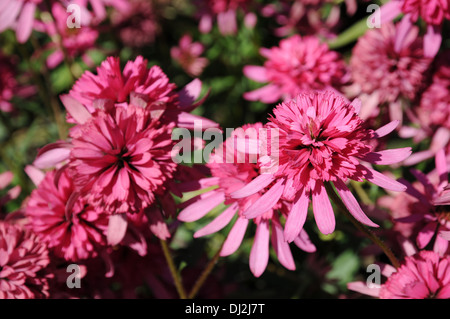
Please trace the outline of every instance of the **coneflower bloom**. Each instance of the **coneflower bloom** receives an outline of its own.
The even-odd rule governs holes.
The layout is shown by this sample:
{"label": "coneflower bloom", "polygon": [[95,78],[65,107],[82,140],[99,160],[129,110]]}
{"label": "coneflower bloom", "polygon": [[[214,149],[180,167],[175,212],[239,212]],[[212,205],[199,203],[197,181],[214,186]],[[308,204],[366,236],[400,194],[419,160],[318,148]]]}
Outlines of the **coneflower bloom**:
{"label": "coneflower bloom", "polygon": [[389,112],[391,120],[402,120],[403,116],[404,100],[414,100],[424,85],[432,59],[423,56],[422,40],[418,35],[419,29],[414,26],[407,27],[401,23],[397,25],[388,23],[379,28],[369,30],[366,34],[359,38],[353,50],[350,63],[354,92],[350,95],[360,96],[364,103],[361,113],[361,117],[366,118],[375,116],[380,112],[379,105],[385,103],[389,105]]}
{"label": "coneflower bloom", "polygon": [[117,106],[123,105],[130,100],[131,95],[137,95],[147,103],[148,107],[163,114],[161,121],[175,123],[177,127],[193,128],[195,120],[201,120],[204,129],[211,127],[218,127],[217,123],[189,113],[200,104],[202,100],[194,103],[200,95],[201,87],[201,82],[195,79],[178,92],[176,85],[172,83],[159,66],[148,67],[148,61],[139,55],[134,61],[128,61],[122,71],[119,58],[109,57],[97,68],[97,75],[87,71],[75,83],[69,95],[85,106],[90,113],[95,112],[96,107],[94,102],[100,100],[110,100]]}
{"label": "coneflower bloom", "polygon": [[[400,180],[407,188],[406,193],[410,196],[409,203],[404,212],[398,212],[397,210],[405,207],[390,206],[392,214],[397,215],[405,212],[408,216],[395,219],[396,222],[407,223],[417,226],[416,242],[419,249],[424,249],[434,238],[433,250],[442,255],[446,253],[448,249],[450,237],[450,213],[446,204],[442,197],[448,184],[448,176],[447,165],[444,150],[440,150],[436,156],[436,171],[427,175],[415,169],[411,170],[412,174],[418,179],[419,184],[414,185],[405,180]],[[385,198],[384,202],[389,203]]]}
{"label": "coneflower bloom", "polygon": [[339,89],[347,80],[345,64],[338,53],[330,50],[326,44],[320,42],[319,38],[312,36],[308,36],[302,37],[297,34],[286,39],[281,40],[278,47],[272,47],[271,49],[263,48],[259,52],[267,59],[263,66],[259,66],[249,65],[244,67],[243,72],[249,78],[257,82],[268,84],[258,89],[244,94],[245,99],[253,101],[258,100],[265,103],[273,103],[286,98],[294,98],[297,94],[313,90]]}
{"label": "coneflower bloom", "polygon": [[[69,165],[76,186],[92,205],[100,207],[111,213],[138,212],[153,203],[155,199],[155,192],[164,192],[161,188],[165,181],[171,178],[177,164],[172,161],[171,154],[174,143],[171,138],[171,133],[173,126],[162,125],[145,104],[139,106],[131,104],[125,108],[112,106],[108,109],[98,111],[92,115],[84,109],[86,117],[70,134],[72,146]],[[84,107],[79,105],[81,111]]]}
{"label": "coneflower bloom", "polygon": [[44,298],[49,296],[49,287],[47,275],[44,270],[50,262],[47,246],[34,234],[21,226],[0,221],[0,299],[25,299]]}
{"label": "coneflower bloom", "polygon": [[200,56],[204,50],[204,46],[199,42],[193,42],[192,38],[189,34],[185,34],[179,41],[179,46],[171,48],[171,56],[183,69],[188,75],[193,76],[198,76],[202,73],[204,68],[208,65],[208,59]]}
{"label": "coneflower bloom", "polygon": [[70,261],[77,261],[97,256],[99,249],[106,244],[106,235],[109,214],[103,212],[100,207],[96,208],[90,205],[76,192],[73,182],[66,169],[54,170],[48,172],[42,177],[37,177],[37,174],[31,175],[39,184],[30,196],[25,209],[26,215],[29,221],[27,225],[40,238],[57,257]]}
{"label": "coneflower bloom", "polygon": [[391,21],[401,14],[403,13],[402,23],[404,23],[408,26],[410,26],[421,18],[427,25],[427,31],[424,37],[424,44],[423,44],[425,56],[432,58],[438,53],[442,42],[442,36],[441,34],[443,21],[450,18],[450,5],[448,0],[392,0],[381,7],[380,12],[381,23],[387,22]]}
{"label": "coneflower bloom", "polygon": [[357,116],[361,105],[357,99],[351,103],[341,96],[331,92],[316,92],[307,94],[300,94],[294,99],[283,102],[274,109],[274,114],[266,125],[269,130],[279,135],[279,151],[260,157],[261,172],[259,176],[239,190],[231,194],[231,198],[238,198],[256,193],[272,184],[269,190],[254,204],[249,207],[243,214],[248,217],[257,217],[265,211],[260,210],[262,204],[267,210],[283,198],[292,200],[293,204],[289,212],[285,226],[285,236],[288,241],[293,241],[302,229],[306,219],[310,197],[318,229],[324,234],[332,233],[335,228],[335,218],[325,185],[332,182],[350,213],[360,222],[373,227],[377,226],[367,217],[346,185],[349,179],[360,181],[366,180],[386,189],[397,191],[403,191],[407,188],[398,182],[373,169],[368,165],[364,165],[359,161],[380,165],[388,165],[402,161],[412,153],[410,148],[374,151],[369,142],[373,139],[379,138],[391,132],[399,122],[392,122],[375,131],[364,128],[364,122]]}
{"label": "coneflower bloom", "polygon": [[[235,199],[230,196],[233,192],[240,189],[258,176],[259,169],[255,159],[245,151],[246,136],[251,140],[258,139],[259,129],[263,128],[261,123],[246,125],[241,128],[234,130],[232,134],[216,152],[212,154],[206,166],[211,170],[212,177],[188,183],[182,184],[181,188],[184,192],[202,189],[208,190],[182,204],[183,209],[178,216],[179,220],[189,222],[199,220],[215,208],[222,204],[228,205],[213,221],[195,233],[193,237],[202,237],[221,230],[231,222],[233,218],[237,217],[229,233],[221,251],[221,256],[227,256],[233,254],[240,246],[250,222],[243,213],[254,204],[261,202],[260,198],[267,192],[267,188],[262,188],[250,195]],[[252,220],[256,226],[256,232],[250,256],[250,269],[257,278],[264,272],[269,260],[269,242],[271,241],[280,262],[286,269],[295,270],[295,264],[289,246],[284,237],[281,220],[291,204],[280,200],[261,209],[261,215]],[[303,230],[295,237],[295,242],[301,249],[311,252],[315,251],[315,247],[310,241],[307,233]],[[219,186],[211,190],[211,186]]]}
{"label": "coneflower bloom", "polygon": [[382,299],[450,299],[450,256],[440,256],[436,253],[431,251],[421,251],[411,256],[407,256],[400,267],[397,269],[389,265],[383,265],[382,274],[387,277],[387,281],[381,285],[377,285],[373,283],[371,287],[362,282],[354,282],[348,284],[348,288],[357,292]]}

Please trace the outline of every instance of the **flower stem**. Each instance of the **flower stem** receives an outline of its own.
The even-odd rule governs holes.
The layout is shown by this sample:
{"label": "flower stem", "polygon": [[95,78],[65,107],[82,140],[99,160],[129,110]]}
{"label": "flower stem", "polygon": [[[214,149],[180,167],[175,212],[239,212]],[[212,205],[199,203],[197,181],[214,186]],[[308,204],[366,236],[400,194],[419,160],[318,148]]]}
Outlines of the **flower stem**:
{"label": "flower stem", "polygon": [[330,181],[329,183],[324,183],[328,194],[332,200],[338,207],[345,216],[352,222],[355,227],[363,233],[374,243],[379,246],[389,259],[392,265],[397,269],[400,265],[398,260],[395,256],[390,248],[373,232],[364,225],[354,218],[340,198],[336,193]]}
{"label": "flower stem", "polygon": [[222,245],[213,257],[209,262],[204,270],[197,280],[193,287],[192,288],[188,296],[189,299],[193,299],[201,288],[211,272],[212,271],[220,256],[220,253],[222,249],[223,243]]}
{"label": "flower stem", "polygon": [[160,239],[161,246],[170,271],[174,281],[175,286],[179,295],[180,299],[186,299],[186,293],[183,287],[181,278],[178,271],[176,269],[170,250],[166,241],[162,239]]}

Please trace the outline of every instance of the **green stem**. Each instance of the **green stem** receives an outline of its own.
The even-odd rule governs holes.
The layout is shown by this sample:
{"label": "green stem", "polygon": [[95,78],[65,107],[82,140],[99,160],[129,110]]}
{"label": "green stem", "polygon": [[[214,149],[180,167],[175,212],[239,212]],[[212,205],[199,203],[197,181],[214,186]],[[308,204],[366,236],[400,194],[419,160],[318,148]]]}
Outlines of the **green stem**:
{"label": "green stem", "polygon": [[400,263],[391,250],[378,236],[364,225],[354,218],[340,198],[336,193],[330,181],[324,184],[328,194],[332,200],[338,207],[343,214],[350,220],[355,227],[363,233],[374,243],[381,248],[386,255],[389,259],[392,265],[396,268],[400,267]]}
{"label": "green stem", "polygon": [[350,183],[362,201],[365,205],[369,205],[373,204],[372,200],[370,198],[367,194],[365,190],[362,188],[360,183],[352,180]]}
{"label": "green stem", "polygon": [[179,295],[180,299],[186,299],[186,293],[183,287],[181,278],[175,266],[169,247],[166,241],[162,239],[160,239],[161,246],[170,271],[174,281],[175,286]]}
{"label": "green stem", "polygon": [[190,292],[188,296],[189,299],[193,299],[201,288],[211,272],[220,257],[220,253],[222,249],[223,244],[217,252],[209,262],[204,270],[197,280]]}

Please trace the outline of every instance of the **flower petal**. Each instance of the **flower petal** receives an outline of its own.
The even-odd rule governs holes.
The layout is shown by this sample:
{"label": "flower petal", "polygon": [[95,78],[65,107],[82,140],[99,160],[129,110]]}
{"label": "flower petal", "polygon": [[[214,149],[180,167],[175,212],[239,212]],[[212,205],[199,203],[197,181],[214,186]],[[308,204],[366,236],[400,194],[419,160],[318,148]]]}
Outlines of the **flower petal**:
{"label": "flower petal", "polygon": [[244,237],[249,220],[245,218],[239,217],[236,221],[228,235],[224,243],[221,251],[220,256],[224,257],[232,254],[238,249]]}
{"label": "flower petal", "polygon": [[280,180],[276,183],[266,192],[259,198],[249,207],[246,210],[243,214],[246,218],[251,219],[256,217],[272,209],[273,207],[278,201],[283,193],[284,189],[284,180]]}
{"label": "flower petal", "polygon": [[306,220],[308,210],[309,202],[309,195],[307,195],[304,187],[300,195],[297,199],[293,204],[291,209],[287,217],[284,230],[284,235],[287,242],[291,242],[295,240],[298,236],[301,231]]}
{"label": "flower petal", "polygon": [[263,220],[257,226],[254,240],[250,254],[249,262],[251,271],[255,277],[261,276],[267,266],[269,258],[269,241],[270,237],[269,224],[268,222]]}
{"label": "flower petal", "polygon": [[331,203],[325,188],[322,182],[317,182],[316,187],[314,191],[312,191],[312,197],[313,211],[316,222],[319,229],[321,233],[325,234],[329,234],[333,232],[335,228],[335,218]]}

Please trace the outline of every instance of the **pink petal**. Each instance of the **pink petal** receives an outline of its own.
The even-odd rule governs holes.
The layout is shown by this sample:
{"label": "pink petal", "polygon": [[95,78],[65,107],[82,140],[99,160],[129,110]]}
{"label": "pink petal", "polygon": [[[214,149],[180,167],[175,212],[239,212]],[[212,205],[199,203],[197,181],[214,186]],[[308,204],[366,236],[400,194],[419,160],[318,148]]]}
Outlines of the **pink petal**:
{"label": "pink petal", "polygon": [[32,31],[36,6],[33,2],[26,2],[23,7],[19,18],[17,22],[18,28],[17,26],[16,34],[18,42],[23,43],[27,41]]}
{"label": "pink petal", "polygon": [[242,188],[230,194],[231,197],[236,199],[243,198],[247,197],[256,193],[260,191],[266,187],[271,183],[274,181],[275,177],[271,174],[263,174],[258,176],[245,186]]}
{"label": "pink petal", "polygon": [[380,138],[387,135],[393,131],[394,130],[395,130],[399,123],[399,121],[398,120],[394,120],[380,128],[375,131],[374,134],[373,138]]}
{"label": "pink petal", "polygon": [[34,166],[30,165],[27,165],[24,170],[36,186],[38,186],[44,178],[45,177],[45,173]]}
{"label": "pink petal", "polygon": [[228,11],[219,13],[217,16],[217,21],[219,30],[222,35],[236,34],[237,30],[236,13],[234,10],[230,9]]}
{"label": "pink petal", "polygon": [[92,116],[86,108],[78,101],[71,96],[67,94],[65,95],[59,96],[61,100],[66,109],[70,114],[76,121],[77,123],[82,124],[86,123]]}
{"label": "pink petal", "polygon": [[189,83],[178,92],[179,98],[180,107],[184,108],[190,106],[197,100],[200,95],[202,87],[202,83],[199,79],[195,79]]}
{"label": "pink petal", "polygon": [[425,35],[424,36],[424,56],[430,58],[434,58],[437,54],[440,48],[442,41],[441,27],[439,26],[434,26],[429,24],[427,27],[427,31]]}
{"label": "pink petal", "polygon": [[243,72],[245,76],[254,81],[262,83],[268,82],[268,80],[265,67],[261,66],[249,65],[243,68]]}
{"label": "pink petal", "polygon": [[440,149],[436,154],[435,160],[437,173],[439,174],[440,185],[443,185],[448,182],[448,173],[446,159],[445,153],[444,149]]}
{"label": "pink petal", "polygon": [[255,218],[266,212],[270,211],[277,203],[283,193],[284,189],[284,180],[280,180],[275,184],[259,198],[243,213],[246,218],[250,219]]}
{"label": "pink petal", "polygon": [[54,167],[61,163],[69,158],[71,150],[66,143],[62,142],[57,142],[48,145],[42,148],[39,152],[33,164],[36,168],[43,169]]}
{"label": "pink petal", "polygon": [[287,242],[292,242],[296,238],[297,238],[302,229],[306,219],[308,210],[309,202],[309,195],[307,195],[304,187],[300,195],[296,201],[294,202],[286,220],[284,231],[284,235]]}
{"label": "pink petal", "polygon": [[208,235],[216,232],[224,228],[232,219],[235,215],[236,212],[238,208],[238,204],[233,204],[230,206],[221,213],[212,221],[207,225],[195,232],[193,237],[196,238]]}
{"label": "pink petal", "polygon": [[243,95],[244,99],[251,101],[261,101],[261,102],[269,104],[277,102],[281,97],[280,89],[277,86],[270,84],[267,85],[252,91],[244,93]]}
{"label": "pink petal", "polygon": [[381,24],[383,24],[389,22],[393,20],[399,15],[402,13],[402,1],[397,1],[393,0],[385,4],[380,8],[380,12]]}
{"label": "pink petal", "polygon": [[15,20],[19,14],[22,7],[22,1],[10,0],[9,0],[7,5],[1,9],[0,13],[0,32],[4,31],[5,29],[9,28],[14,25]]}
{"label": "pink petal", "polygon": [[379,287],[373,287],[369,288],[366,283],[362,282],[351,282],[347,284],[347,288],[350,290],[361,293],[362,294],[374,297],[379,297],[380,289]]}
{"label": "pink petal", "polygon": [[251,271],[255,277],[259,277],[263,273],[267,266],[269,258],[269,242],[270,236],[269,225],[267,221],[261,221],[257,226],[254,240],[250,254],[249,262]]}
{"label": "pink petal", "polygon": [[429,244],[436,231],[437,225],[437,223],[432,222],[434,223],[429,223],[424,227],[420,230],[417,236],[417,244],[420,250],[421,249],[422,249]]}
{"label": "pink petal", "polygon": [[338,180],[334,182],[335,187],[341,198],[343,202],[348,209],[352,216],[360,222],[368,226],[373,227],[380,227],[371,221],[363,211],[355,198],[346,185],[343,181],[338,179]]}
{"label": "pink petal", "polygon": [[185,112],[179,112],[177,116],[177,126],[181,128],[193,129],[197,129],[197,126],[195,124],[196,121],[200,122],[202,130],[205,130],[209,128],[218,128],[219,124],[213,121],[200,116]]}
{"label": "pink petal", "polygon": [[439,236],[448,241],[450,241],[450,231],[440,231],[439,234]]}
{"label": "pink petal", "polygon": [[401,162],[411,155],[412,152],[410,147],[405,147],[407,148],[391,149],[377,152],[373,152],[369,153],[362,157],[360,157],[361,160],[378,165],[388,165]]}
{"label": "pink petal", "polygon": [[390,178],[385,175],[380,173],[377,171],[367,167],[365,168],[370,172],[364,176],[366,180],[367,180],[379,186],[388,190],[394,191],[401,192],[405,191],[407,188],[406,186]]}
{"label": "pink petal", "polygon": [[0,174],[0,190],[6,188],[11,182],[14,176],[12,172],[8,171]]}
{"label": "pink petal", "polygon": [[325,188],[322,182],[318,182],[316,185],[316,189],[312,192],[312,197],[313,211],[316,223],[321,233],[325,234],[329,234],[333,232],[335,228],[335,218],[331,203]]}
{"label": "pink petal", "polygon": [[405,39],[406,39],[408,34],[411,30],[413,26],[410,15],[406,14],[402,19],[398,25],[396,32],[395,38],[394,51],[398,53],[401,52],[404,47]]}
{"label": "pink petal", "polygon": [[225,196],[223,192],[216,192],[216,193],[203,199],[196,202],[189,206],[184,209],[179,213],[178,218],[180,221],[189,222],[195,221],[201,218],[225,200]]}
{"label": "pink petal", "polygon": [[211,31],[212,27],[212,17],[209,15],[203,15],[199,23],[199,31],[202,33],[208,33]]}
{"label": "pink petal", "polygon": [[152,233],[159,238],[163,240],[167,240],[171,236],[167,225],[163,218],[162,212],[159,208],[152,206],[152,208],[148,210],[147,214],[149,221],[149,228]]}
{"label": "pink petal", "polygon": [[295,238],[294,243],[301,249],[306,252],[312,253],[316,251],[316,247],[315,246],[311,241],[307,233],[303,228],[298,236],[298,237]]}
{"label": "pink petal", "polygon": [[271,237],[272,241],[272,245],[279,260],[282,265],[286,268],[290,270],[295,270],[295,264],[289,245],[285,240],[283,233],[283,229],[279,223],[275,221],[272,221],[272,235]]}
{"label": "pink petal", "polygon": [[120,243],[125,236],[128,225],[127,219],[125,214],[117,214],[109,216],[109,220],[107,234],[107,238],[108,244],[112,245],[116,245]]}
{"label": "pink petal", "polygon": [[444,256],[446,253],[449,245],[449,241],[441,236],[440,232],[439,232],[437,237],[436,237],[434,245],[433,250],[441,256]]}
{"label": "pink petal", "polygon": [[426,151],[422,151],[414,153],[403,162],[403,165],[408,166],[414,165],[418,163],[422,162],[428,159],[433,157],[435,153],[433,152],[435,151],[427,150]]}
{"label": "pink petal", "polygon": [[236,221],[228,235],[225,241],[220,254],[222,257],[231,255],[238,249],[244,237],[247,226],[249,221],[248,219],[239,217]]}
{"label": "pink petal", "polygon": [[58,49],[58,50],[55,51],[48,56],[46,62],[47,66],[49,69],[53,69],[57,67],[64,59],[64,55],[62,51]]}

